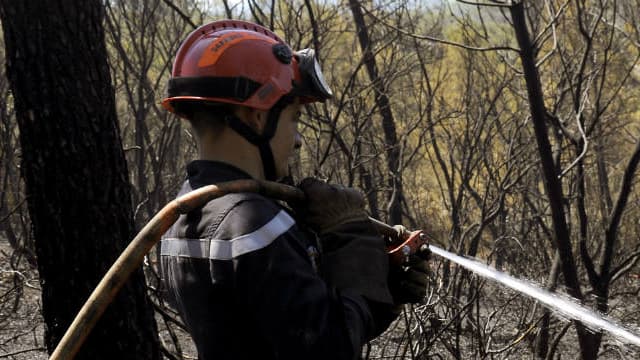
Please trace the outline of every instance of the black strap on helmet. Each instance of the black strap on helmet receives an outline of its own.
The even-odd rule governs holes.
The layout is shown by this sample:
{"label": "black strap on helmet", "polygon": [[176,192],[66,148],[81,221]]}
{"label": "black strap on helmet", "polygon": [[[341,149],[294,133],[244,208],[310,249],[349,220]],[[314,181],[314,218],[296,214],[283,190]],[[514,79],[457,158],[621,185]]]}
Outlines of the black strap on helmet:
{"label": "black strap on helmet", "polygon": [[277,128],[278,120],[283,109],[288,105],[292,103],[293,98],[288,96],[284,96],[269,110],[266,125],[262,134],[258,134],[249,126],[234,115],[227,115],[225,119],[230,127],[253,145],[257,146],[259,150],[263,166],[264,175],[266,180],[273,181],[277,181],[275,162],[270,144],[270,141],[275,134]]}
{"label": "black strap on helmet", "polygon": [[261,84],[245,77],[176,77],[170,79],[168,83],[168,97],[187,96],[207,97],[218,98],[226,98],[233,99],[237,101],[245,101],[257,91],[261,86]]}

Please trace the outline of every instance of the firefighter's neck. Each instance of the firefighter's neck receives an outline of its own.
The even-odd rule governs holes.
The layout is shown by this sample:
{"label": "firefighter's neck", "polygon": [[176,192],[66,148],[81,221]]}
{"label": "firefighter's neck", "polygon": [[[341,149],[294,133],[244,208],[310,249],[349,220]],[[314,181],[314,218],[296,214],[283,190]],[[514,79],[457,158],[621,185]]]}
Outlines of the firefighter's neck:
{"label": "firefighter's neck", "polygon": [[203,160],[209,160],[223,162],[234,166],[244,171],[254,179],[265,180],[262,162],[258,147],[250,143],[237,133],[228,127],[225,127],[220,133],[206,132],[200,136],[199,143],[199,158]]}

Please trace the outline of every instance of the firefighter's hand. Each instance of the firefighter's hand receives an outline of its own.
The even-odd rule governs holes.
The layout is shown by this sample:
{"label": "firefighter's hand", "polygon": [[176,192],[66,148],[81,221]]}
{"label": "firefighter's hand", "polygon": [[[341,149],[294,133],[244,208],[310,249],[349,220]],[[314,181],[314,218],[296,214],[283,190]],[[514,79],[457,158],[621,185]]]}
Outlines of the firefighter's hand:
{"label": "firefighter's hand", "polygon": [[348,223],[368,220],[368,215],[365,210],[365,202],[364,197],[358,189],[327,183],[314,178],[306,178],[297,186],[306,194],[306,202],[294,205],[295,209],[307,225],[320,234],[326,233],[339,226]]}
{"label": "firefighter's hand", "polygon": [[[406,240],[411,236],[412,231],[408,230],[405,226],[401,225],[394,225],[393,228],[395,231],[397,233],[386,240],[390,243],[396,243],[400,244]],[[428,245],[429,245],[428,241],[422,245],[418,251],[418,257],[426,261],[430,260],[431,252]]]}
{"label": "firefighter's hand", "polygon": [[420,303],[424,300],[429,283],[429,271],[428,260],[430,252],[419,252],[410,256],[408,262],[402,266],[394,267],[390,269],[389,280],[389,287],[395,304],[398,305],[410,303]]}

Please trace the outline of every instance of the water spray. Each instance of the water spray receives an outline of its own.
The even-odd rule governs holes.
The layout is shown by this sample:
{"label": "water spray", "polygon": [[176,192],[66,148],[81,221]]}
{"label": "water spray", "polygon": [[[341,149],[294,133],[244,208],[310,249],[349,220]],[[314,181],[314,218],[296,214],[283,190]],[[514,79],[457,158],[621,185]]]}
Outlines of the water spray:
{"label": "water spray", "polygon": [[483,277],[494,281],[535,299],[547,307],[565,317],[579,321],[593,330],[604,330],[610,333],[619,339],[624,339],[626,343],[640,346],[640,336],[634,334],[616,323],[614,319],[595,312],[571,300],[572,298],[566,298],[561,294],[550,292],[532,283],[515,278],[506,273],[497,270],[476,260],[460,256],[447,251],[430,244],[429,248],[432,253],[447,259]]}

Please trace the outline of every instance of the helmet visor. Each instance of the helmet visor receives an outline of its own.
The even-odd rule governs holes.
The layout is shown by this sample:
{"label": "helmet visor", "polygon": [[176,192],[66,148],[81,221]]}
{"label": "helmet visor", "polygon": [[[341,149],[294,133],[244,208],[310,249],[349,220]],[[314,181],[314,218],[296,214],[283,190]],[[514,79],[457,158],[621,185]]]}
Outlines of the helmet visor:
{"label": "helmet visor", "polygon": [[309,101],[323,101],[332,97],[333,97],[333,93],[329,87],[325,79],[320,66],[315,55],[315,50],[309,48],[297,51],[294,55],[297,60],[301,81],[294,86],[293,94],[302,97]]}

